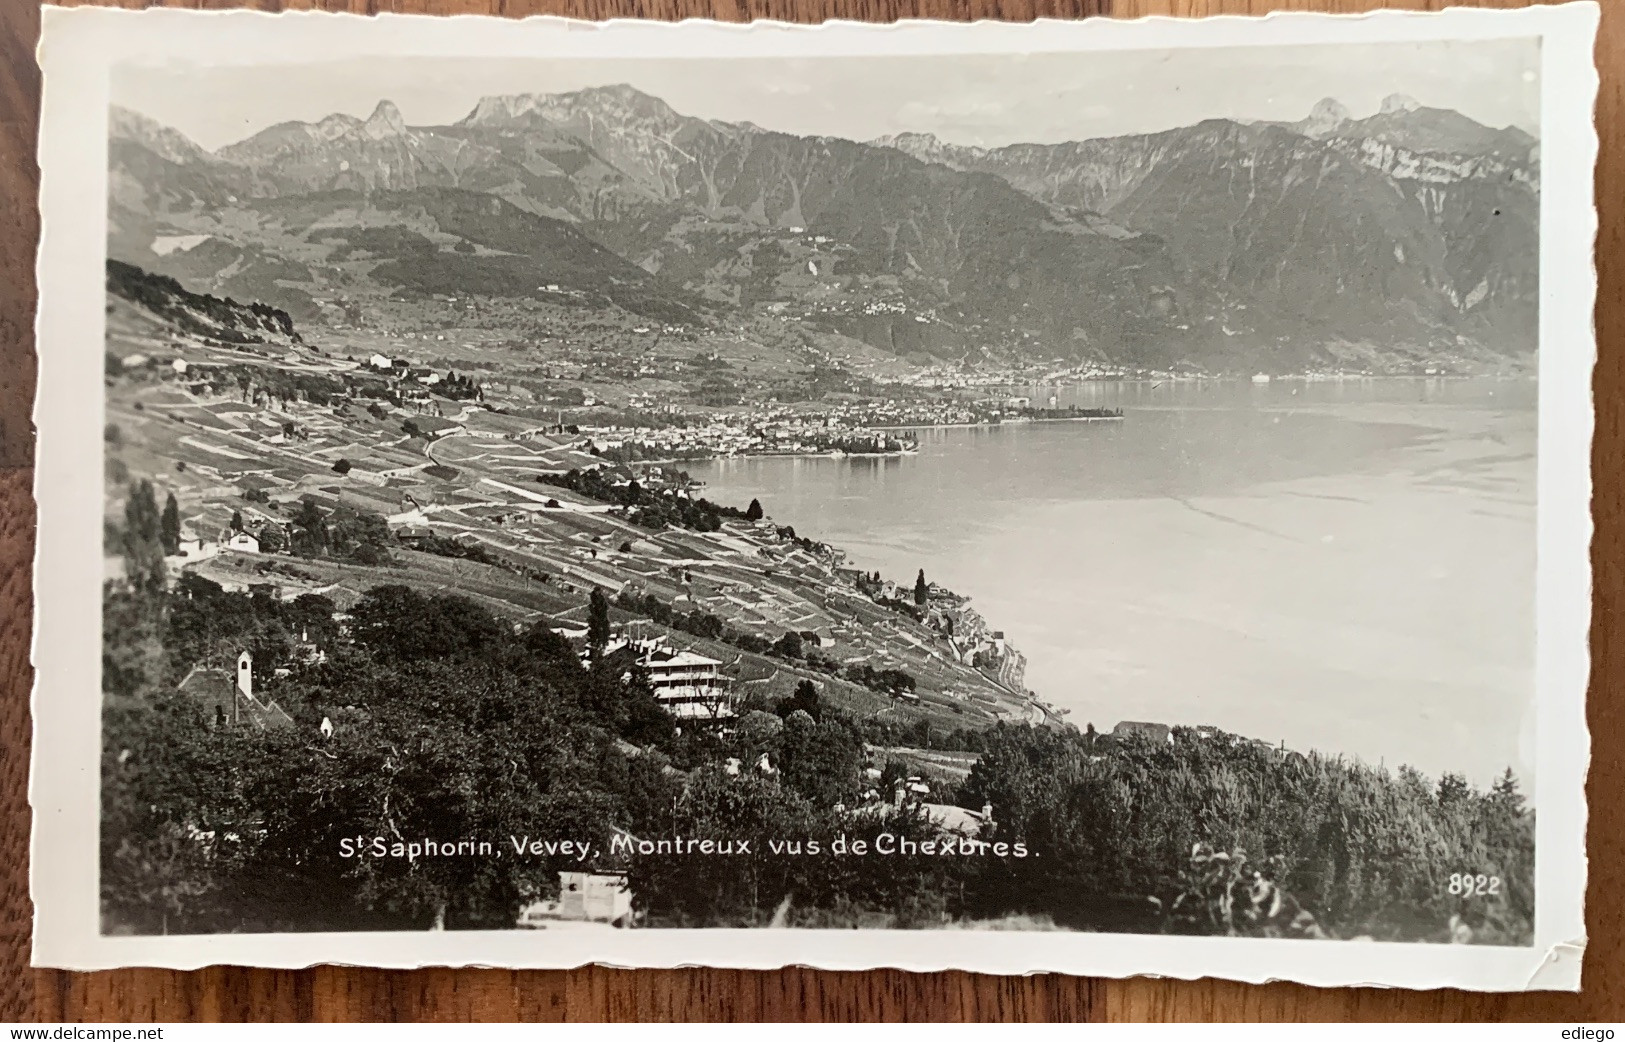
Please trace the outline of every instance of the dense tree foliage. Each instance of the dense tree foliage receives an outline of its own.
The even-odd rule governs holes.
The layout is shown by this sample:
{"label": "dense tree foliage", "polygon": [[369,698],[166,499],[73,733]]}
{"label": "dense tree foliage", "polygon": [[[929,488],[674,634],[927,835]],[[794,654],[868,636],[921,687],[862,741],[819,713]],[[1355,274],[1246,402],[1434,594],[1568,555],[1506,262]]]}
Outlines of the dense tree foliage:
{"label": "dense tree foliage", "polygon": [[716,504],[702,498],[693,498],[670,491],[656,491],[642,487],[637,481],[621,475],[618,485],[615,472],[602,469],[572,470],[562,475],[538,474],[539,481],[568,489],[601,501],[618,504],[626,510],[628,519],[641,527],[656,530],[669,527],[677,527],[706,532],[719,530],[723,518],[744,519],[747,513],[733,507]]}
{"label": "dense tree foliage", "polygon": [[465,375],[461,375],[454,371],[449,371],[446,377],[434,386],[435,393],[452,400],[484,399],[483,388],[473,379]]}
{"label": "dense tree foliage", "polygon": [[430,533],[414,543],[412,548],[445,557],[474,561],[478,563],[493,565],[499,564],[498,559],[491,554],[484,544],[473,540],[463,540]]}
{"label": "dense tree foliage", "polygon": [[[332,558],[370,565],[382,564],[390,559],[390,548],[396,541],[383,517],[375,512],[342,504],[327,513],[310,499],[302,501],[290,517],[291,537],[289,548],[299,556]],[[262,530],[261,551],[271,552]],[[279,549],[284,541],[279,535],[272,540]]]}
{"label": "dense tree foliage", "polygon": [[[1366,933],[1381,939],[1442,939],[1451,914],[1460,915],[1485,939],[1511,943],[1528,936],[1533,912],[1533,821],[1510,774],[1486,795],[1449,776],[1435,788],[1409,768],[1394,774],[1341,758],[1296,754],[1223,734],[1208,736],[1178,727],[1171,742],[1131,740],[1001,725],[984,734],[982,754],[961,792],[961,803],[998,807],[1001,830],[1023,838],[1047,856],[1011,863],[980,892],[988,910],[1010,908],[1010,895],[1022,895],[1017,910],[1050,914],[1060,920],[1093,926],[1103,895],[1149,895],[1170,904],[1180,891],[1189,853],[1197,843],[1243,854],[1314,911],[1323,925],[1343,934]],[[1507,887],[1496,901],[1450,894],[1449,875],[1462,872],[1498,876]]]}

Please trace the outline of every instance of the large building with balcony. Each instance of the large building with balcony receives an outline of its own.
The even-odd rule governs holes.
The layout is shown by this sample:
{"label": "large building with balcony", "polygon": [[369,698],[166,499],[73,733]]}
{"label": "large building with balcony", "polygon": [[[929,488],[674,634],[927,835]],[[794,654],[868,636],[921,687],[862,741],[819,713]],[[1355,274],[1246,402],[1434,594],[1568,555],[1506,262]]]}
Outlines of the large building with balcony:
{"label": "large building with balcony", "polygon": [[722,662],[694,652],[675,648],[662,638],[618,638],[605,647],[603,654],[607,665],[623,667],[629,674],[634,663],[646,672],[658,703],[671,715],[680,719],[715,720],[734,716],[727,680],[719,674]]}

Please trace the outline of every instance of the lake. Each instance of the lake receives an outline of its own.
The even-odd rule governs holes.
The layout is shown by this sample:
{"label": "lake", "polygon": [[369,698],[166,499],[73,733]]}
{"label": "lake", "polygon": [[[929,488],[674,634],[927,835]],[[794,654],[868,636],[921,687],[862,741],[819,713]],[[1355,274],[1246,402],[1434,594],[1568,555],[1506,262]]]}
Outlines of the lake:
{"label": "lake", "polygon": [[1262,385],[1239,382],[1100,383],[1014,390],[1041,404],[1123,407],[1123,422],[1065,422],[924,430],[916,457],[844,459],[741,458],[689,466],[710,499],[742,506],[756,496],[773,519],[847,550],[853,564],[910,583],[917,570],[963,594],[1028,657],[1027,685],[1077,723],[1107,730],[1123,719],[1213,725],[1292,748],[1348,754],[1392,767],[1406,762],[1434,775],[1450,769],[1484,785],[1507,766],[1532,783],[1535,532],[1535,385],[1533,381],[1422,380],[1277,381]]}

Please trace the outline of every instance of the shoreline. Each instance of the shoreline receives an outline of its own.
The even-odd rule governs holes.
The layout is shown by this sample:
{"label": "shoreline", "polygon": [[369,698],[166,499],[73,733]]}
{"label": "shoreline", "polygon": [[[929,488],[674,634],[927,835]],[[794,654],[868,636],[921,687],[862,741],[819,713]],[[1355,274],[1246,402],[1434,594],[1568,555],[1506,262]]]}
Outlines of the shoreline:
{"label": "shoreline", "polygon": [[814,453],[745,453],[729,455],[714,455],[692,458],[640,460],[611,464],[615,466],[637,467],[642,466],[679,466],[683,464],[719,463],[727,461],[763,459],[849,459],[902,458],[919,454],[919,449],[906,451],[855,453],[834,452]]}
{"label": "shoreline", "polygon": [[884,431],[961,429],[978,429],[1028,425],[1044,423],[1081,422],[1122,422],[1126,417],[1119,416],[1064,416],[1040,418],[1026,418],[995,422],[937,423],[904,424],[898,425],[877,425],[869,429]]}
{"label": "shoreline", "polygon": [[[1215,374],[1196,375],[1186,374],[1154,376],[1147,375],[1112,377],[1022,380],[970,385],[962,389],[1016,390],[1035,387],[1069,387],[1138,384],[1182,384],[1227,383],[1244,384],[1252,382],[1254,374]],[[1536,379],[1539,371],[1511,372],[1430,374],[1416,373],[1327,374],[1300,373],[1268,374],[1271,382],[1338,384],[1393,381],[1399,382],[1491,380],[1505,382]]]}

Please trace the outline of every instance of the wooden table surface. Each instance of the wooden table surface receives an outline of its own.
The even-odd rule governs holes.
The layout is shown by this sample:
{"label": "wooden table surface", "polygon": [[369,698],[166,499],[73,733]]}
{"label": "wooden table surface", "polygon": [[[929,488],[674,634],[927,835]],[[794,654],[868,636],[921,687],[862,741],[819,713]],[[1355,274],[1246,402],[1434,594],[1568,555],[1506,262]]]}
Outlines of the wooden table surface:
{"label": "wooden table surface", "polygon": [[[197,1020],[857,1020],[1468,1020],[1625,1021],[1625,799],[1625,701],[1617,697],[1621,568],[1621,411],[1625,181],[1622,89],[1625,85],[1625,1],[1605,0],[1598,54],[1603,83],[1597,111],[1600,133],[1596,400],[1593,673],[1589,713],[1593,747],[1590,781],[1588,948],[1583,993],[1504,996],[1374,989],[1317,989],[1288,984],[1252,986],[1213,981],[1105,980],[1050,975],[1012,978],[959,973],[671,971],[384,971],[331,967],[289,972],[220,967],[191,973],[151,970],[74,973],[28,968],[32,911],[28,893],[31,576],[34,529],[32,432],[34,255],[38,230],[35,148],[40,79],[32,57],[39,25],[37,0],[0,1],[0,404],[0,705],[0,1021]],[[176,7],[323,8],[334,11],[613,17],[815,20],[932,17],[945,19],[1228,14],[1259,14],[1274,9],[1358,11],[1384,6],[1423,9],[1475,4],[1475,0],[1079,0],[578,0],[248,0],[244,3],[168,0]],[[1524,6],[1520,0],[1476,0],[1477,6]],[[121,7],[158,6],[141,0],[122,0]]]}

